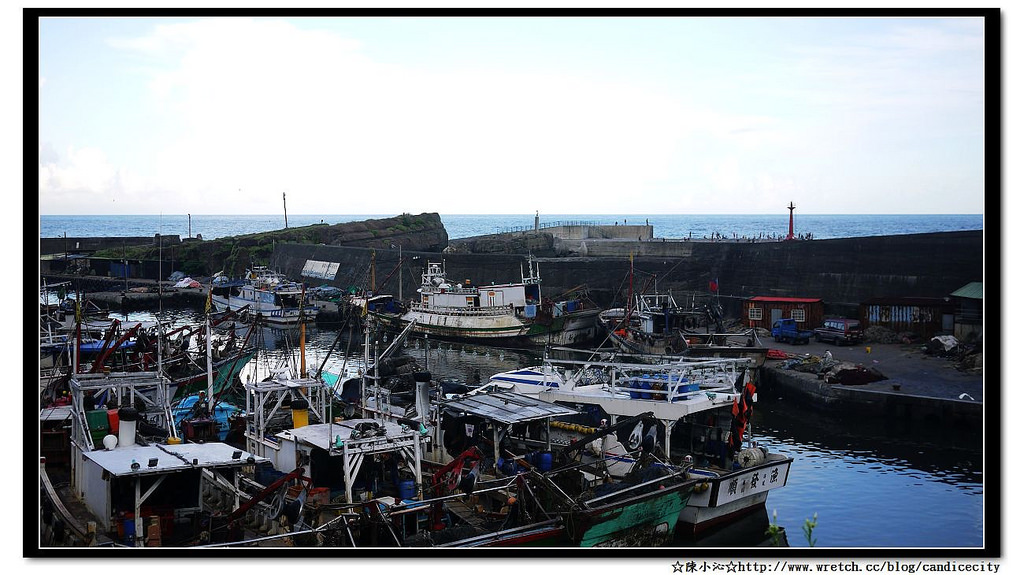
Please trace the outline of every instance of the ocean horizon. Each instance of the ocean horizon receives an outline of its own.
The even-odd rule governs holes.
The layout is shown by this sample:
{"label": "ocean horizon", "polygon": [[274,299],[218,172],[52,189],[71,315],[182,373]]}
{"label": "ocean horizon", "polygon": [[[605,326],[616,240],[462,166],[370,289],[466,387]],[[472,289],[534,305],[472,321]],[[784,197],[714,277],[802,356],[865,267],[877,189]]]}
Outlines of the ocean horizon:
{"label": "ocean horizon", "polygon": [[[160,234],[209,239],[285,229],[284,215],[207,215],[164,214],[160,215],[40,215],[40,238],[79,237],[136,237]],[[788,234],[789,214],[714,215],[710,214],[541,214],[538,219],[541,227],[567,222],[599,225],[648,224],[653,226],[654,237],[670,239],[692,238],[699,239],[716,234],[728,238],[780,237]],[[984,214],[802,214],[796,213],[793,218],[795,234],[820,239],[975,230],[984,230]],[[439,214],[451,240],[496,233],[510,229],[533,228],[536,214]],[[393,217],[398,214],[323,215],[288,214],[288,227],[299,227],[322,223],[335,224]]]}

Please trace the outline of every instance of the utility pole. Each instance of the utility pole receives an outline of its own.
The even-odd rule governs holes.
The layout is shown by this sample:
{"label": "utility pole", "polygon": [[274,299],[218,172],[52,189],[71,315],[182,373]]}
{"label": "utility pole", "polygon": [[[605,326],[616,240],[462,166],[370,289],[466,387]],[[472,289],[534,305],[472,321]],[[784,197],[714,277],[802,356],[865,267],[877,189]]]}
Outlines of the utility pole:
{"label": "utility pole", "polygon": [[192,237],[191,230],[191,216],[190,214],[186,214],[188,215],[188,237],[190,238]]}
{"label": "utility pole", "polygon": [[286,230],[288,227],[287,215],[286,198],[286,193],[282,191],[282,197],[284,206],[284,210],[285,228]]}

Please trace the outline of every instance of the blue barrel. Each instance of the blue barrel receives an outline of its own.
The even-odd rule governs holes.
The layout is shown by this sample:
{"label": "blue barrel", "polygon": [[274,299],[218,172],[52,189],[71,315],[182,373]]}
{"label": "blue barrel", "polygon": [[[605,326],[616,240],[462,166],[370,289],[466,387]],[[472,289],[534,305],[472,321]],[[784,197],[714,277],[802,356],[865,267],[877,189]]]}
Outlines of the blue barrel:
{"label": "blue barrel", "polygon": [[[641,385],[641,389],[646,390],[650,390],[652,387],[650,381],[644,381]],[[642,399],[652,399],[652,394],[648,392],[641,392],[640,395]]]}
{"label": "blue barrel", "polygon": [[552,456],[551,452],[541,452],[538,463],[538,467],[540,471],[545,472],[550,470],[552,466]]}
{"label": "blue barrel", "polygon": [[135,521],[133,516],[124,518],[123,522],[124,542],[125,544],[134,546],[135,540]]}
{"label": "blue barrel", "polygon": [[416,493],[415,484],[415,480],[400,480],[398,487],[399,496],[402,500],[415,498]]}

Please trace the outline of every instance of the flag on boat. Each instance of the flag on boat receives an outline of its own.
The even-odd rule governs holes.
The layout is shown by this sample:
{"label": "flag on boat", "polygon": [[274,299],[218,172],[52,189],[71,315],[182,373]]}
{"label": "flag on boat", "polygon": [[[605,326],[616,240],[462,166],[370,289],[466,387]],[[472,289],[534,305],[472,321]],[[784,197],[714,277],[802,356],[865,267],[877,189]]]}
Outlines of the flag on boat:
{"label": "flag on boat", "polygon": [[205,314],[209,314],[211,310],[212,304],[212,285],[210,289],[208,292],[208,296],[205,303]]}
{"label": "flag on boat", "polygon": [[717,277],[716,277],[709,282],[709,291],[717,293],[719,289],[718,281]]}

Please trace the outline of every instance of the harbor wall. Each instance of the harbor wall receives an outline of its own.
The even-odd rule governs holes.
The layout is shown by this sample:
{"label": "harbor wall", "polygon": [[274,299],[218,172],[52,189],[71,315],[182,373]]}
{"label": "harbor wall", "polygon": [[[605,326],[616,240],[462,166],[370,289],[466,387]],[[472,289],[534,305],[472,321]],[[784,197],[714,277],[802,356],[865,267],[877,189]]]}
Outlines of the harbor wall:
{"label": "harbor wall", "polygon": [[178,234],[168,235],[158,235],[137,237],[132,236],[120,237],[76,237],[40,238],[39,246],[41,255],[70,253],[71,254],[92,253],[106,249],[118,249],[124,247],[145,246],[149,245],[158,246],[162,239],[163,246],[177,245],[183,242]]}
{"label": "harbor wall", "polygon": [[982,402],[951,399],[904,393],[882,391],[826,382],[813,374],[787,370],[767,365],[762,367],[759,376],[759,393],[766,393],[794,400],[806,406],[829,413],[846,416],[877,417],[903,421],[920,422],[946,426],[961,426],[975,428],[981,425],[984,415]]}
{"label": "harbor wall", "polygon": [[[709,280],[716,279],[726,316],[739,317],[742,301],[755,295],[823,298],[826,315],[857,317],[859,303],[877,297],[944,297],[969,282],[982,280],[984,233],[973,231],[762,243],[725,242],[653,241],[633,242],[606,240],[596,242],[607,247],[602,255],[538,258],[545,297],[553,297],[585,283],[595,301],[604,307],[620,301],[628,289],[631,249],[636,254],[633,259],[633,290],[672,291],[677,300],[708,297]],[[330,284],[344,289],[369,286],[370,249],[361,247],[276,244],[270,266],[313,285]],[[525,266],[526,254],[458,252],[441,254],[405,250],[402,268],[402,292],[405,300],[414,295],[426,262],[444,259],[450,280],[482,285],[520,280],[520,265]],[[398,266],[398,249],[376,249],[377,283]],[[312,278],[301,274],[307,260],[339,263],[338,270],[333,278]],[[381,291],[398,294],[397,270]]]}

